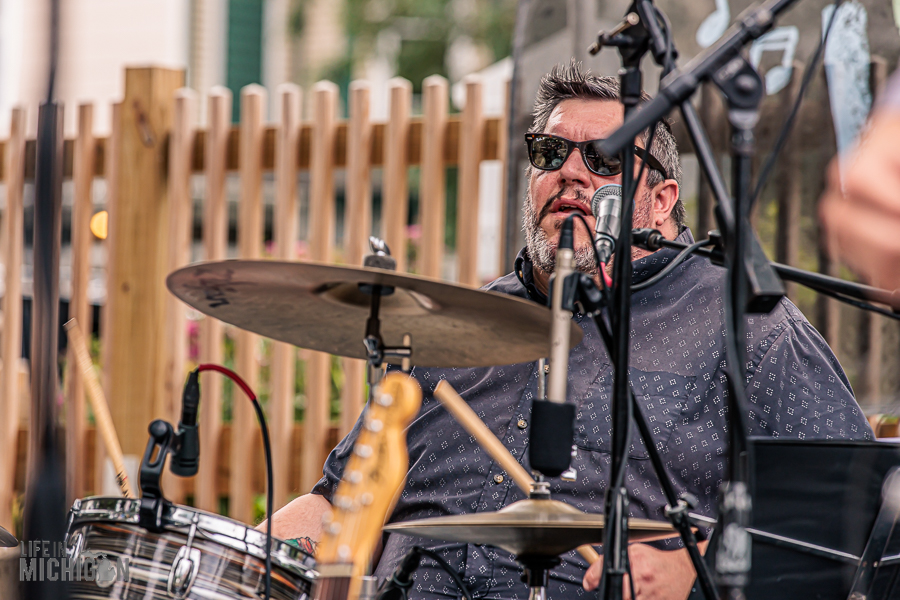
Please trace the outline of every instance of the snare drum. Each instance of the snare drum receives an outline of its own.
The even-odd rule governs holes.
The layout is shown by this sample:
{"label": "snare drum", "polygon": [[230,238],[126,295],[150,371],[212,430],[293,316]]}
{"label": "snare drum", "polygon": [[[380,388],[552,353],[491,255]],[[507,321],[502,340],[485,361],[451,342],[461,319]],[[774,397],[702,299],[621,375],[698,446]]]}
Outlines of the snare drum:
{"label": "snare drum", "polygon": [[[265,582],[265,534],[230,519],[188,507],[172,505],[163,516],[163,532],[152,533],[139,526],[139,501],[133,499],[96,497],[76,501],[69,514],[66,545],[69,557],[79,565],[77,579],[68,584],[70,598],[77,599],[183,599],[258,599],[263,597]],[[281,600],[307,600],[315,577],[313,557],[301,550],[273,538],[271,557],[271,598]]]}

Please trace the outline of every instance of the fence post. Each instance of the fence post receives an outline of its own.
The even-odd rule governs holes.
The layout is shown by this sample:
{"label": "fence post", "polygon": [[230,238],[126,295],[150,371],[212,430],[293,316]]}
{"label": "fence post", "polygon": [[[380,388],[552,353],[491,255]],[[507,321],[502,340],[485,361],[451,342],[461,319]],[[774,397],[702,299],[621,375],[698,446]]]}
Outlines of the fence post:
{"label": "fence post", "polygon": [[0,455],[0,526],[13,531],[12,514],[12,503],[15,497],[14,479],[18,453],[19,407],[19,389],[18,385],[22,330],[22,310],[21,269],[23,254],[24,221],[23,196],[25,156],[25,109],[15,107],[12,112],[10,135],[5,147],[4,163],[6,192],[5,239],[5,291],[2,301],[5,328],[2,332],[2,369],[0,373]]}
{"label": "fence post", "polygon": [[[263,241],[262,166],[264,131],[264,114],[267,101],[265,89],[258,85],[252,84],[242,88],[239,161],[240,167],[240,192],[238,234],[239,256],[243,259],[260,259]],[[254,464],[254,442],[258,428],[256,417],[249,401],[239,390],[235,389],[232,401],[231,444],[231,463],[229,487],[229,517],[248,523],[252,521],[253,497],[251,480]],[[253,390],[257,392],[259,336],[246,330],[238,330],[235,345],[235,370]]]}
{"label": "fence post", "polygon": [[[225,259],[227,246],[227,225],[226,175],[228,146],[232,109],[232,92],[227,88],[218,86],[211,89],[208,101],[208,124],[205,145],[205,165],[206,195],[204,203],[203,233],[204,259],[208,261]],[[216,485],[219,466],[227,460],[220,457],[220,443],[222,431],[222,400],[223,380],[217,373],[202,377],[204,407],[200,425],[201,460],[195,490],[196,505],[203,510],[219,513]],[[200,361],[206,363],[222,364],[224,355],[224,322],[207,316],[200,322]]]}
{"label": "fence post", "polygon": [[466,77],[466,105],[463,111],[459,147],[459,183],[457,197],[456,251],[458,263],[459,282],[464,285],[475,286],[480,285],[478,274],[478,248],[479,176],[483,144],[484,119],[482,113],[483,86],[479,77],[471,75]]}
{"label": "fence post", "polygon": [[[309,254],[311,260],[331,263],[335,236],[335,199],[333,175],[338,89],[334,83],[322,81],[314,84],[312,98],[312,138],[315,142],[315,151],[310,152]],[[306,391],[307,403],[304,415],[303,442],[301,453],[300,491],[306,494],[320,478],[326,451],[325,447],[330,419],[331,355],[319,352],[310,352],[306,367]]]}
{"label": "fence post", "polygon": [[[370,120],[370,85],[363,81],[355,81],[350,84],[348,126],[345,227],[346,262],[353,266],[361,266],[367,247],[367,241],[372,229],[371,188],[371,146],[372,128]],[[341,436],[346,435],[353,427],[361,411],[365,401],[365,361],[345,357],[342,361],[344,376],[341,403],[341,418],[339,430]]]}
{"label": "fence post", "polygon": [[[276,258],[289,261],[295,260],[298,227],[297,168],[299,145],[301,105],[301,89],[293,84],[281,84],[278,89],[278,102],[280,115],[275,144],[275,176],[276,192],[273,233]],[[272,429],[272,454],[275,497],[274,506],[276,510],[287,502],[290,494],[290,462],[294,415],[296,348],[291,344],[274,341],[272,350],[270,421]]]}
{"label": "fence post", "polygon": [[166,165],[166,143],[172,127],[174,94],[184,83],[184,71],[155,67],[125,69],[125,96],[119,117],[121,144],[118,150],[119,171],[114,210],[110,215],[110,229],[113,233],[108,253],[115,256],[108,282],[108,303],[114,307],[109,324],[107,348],[110,410],[125,455],[140,456],[148,439],[147,427],[154,418],[163,416],[167,358],[162,324],[165,314],[167,253],[170,237],[168,215],[169,210]]}
{"label": "fence post", "polygon": [[[69,308],[69,317],[76,319],[89,343],[91,338],[92,324],[92,313],[87,294],[90,276],[90,253],[93,235],[90,230],[90,221],[93,211],[93,199],[92,190],[95,171],[95,159],[96,143],[93,133],[93,104],[81,104],[78,110],[78,127],[73,160],[74,197],[71,227],[71,266],[72,278]],[[69,504],[86,493],[85,480],[85,437],[86,415],[83,377],[75,361],[73,348],[69,348],[67,357],[66,416],[66,456],[68,476],[67,488],[67,500]]]}
{"label": "fence post", "polygon": [[421,253],[420,272],[427,277],[441,278],[444,247],[446,212],[446,190],[444,152],[448,106],[448,81],[443,77],[434,74],[423,81],[423,114],[424,120],[422,150],[420,196],[419,200],[421,229],[420,244]]}

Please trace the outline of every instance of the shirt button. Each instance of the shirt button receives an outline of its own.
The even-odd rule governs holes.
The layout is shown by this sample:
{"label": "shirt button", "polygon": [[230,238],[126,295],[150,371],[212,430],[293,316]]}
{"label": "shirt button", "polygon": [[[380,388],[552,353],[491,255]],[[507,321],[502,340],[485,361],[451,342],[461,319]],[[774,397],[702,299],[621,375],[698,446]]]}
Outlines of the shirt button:
{"label": "shirt button", "polygon": [[496,475],[495,475],[493,479],[494,479],[495,483],[499,484],[503,483],[504,479],[504,478],[502,475],[498,474]]}
{"label": "shirt button", "polygon": [[521,429],[526,429],[527,427],[527,421],[523,419],[519,419],[517,423],[518,428]]}

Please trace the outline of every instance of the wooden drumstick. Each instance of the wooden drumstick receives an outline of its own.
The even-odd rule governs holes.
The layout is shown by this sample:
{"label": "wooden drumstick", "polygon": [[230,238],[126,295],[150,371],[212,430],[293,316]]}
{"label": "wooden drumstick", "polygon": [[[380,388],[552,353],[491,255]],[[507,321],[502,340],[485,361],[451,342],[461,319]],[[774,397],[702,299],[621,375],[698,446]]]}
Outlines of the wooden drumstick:
{"label": "wooden drumstick", "polygon": [[115,471],[116,482],[126,498],[135,498],[128,479],[122,451],[109,410],[107,401],[94,371],[85,339],[75,319],[71,319],[65,325],[70,344],[74,351],[76,361],[85,381],[87,394],[93,410],[98,430],[101,434]]}
{"label": "wooden drumstick", "polygon": [[[468,405],[458,394],[449,383],[442,379],[437,385],[434,394],[448,411],[476,440],[479,444],[513,479],[516,483],[526,494],[530,492],[534,481],[532,477],[510,453],[507,449]],[[591,546],[586,544],[576,548],[582,557],[592,564],[601,558],[597,551]]]}

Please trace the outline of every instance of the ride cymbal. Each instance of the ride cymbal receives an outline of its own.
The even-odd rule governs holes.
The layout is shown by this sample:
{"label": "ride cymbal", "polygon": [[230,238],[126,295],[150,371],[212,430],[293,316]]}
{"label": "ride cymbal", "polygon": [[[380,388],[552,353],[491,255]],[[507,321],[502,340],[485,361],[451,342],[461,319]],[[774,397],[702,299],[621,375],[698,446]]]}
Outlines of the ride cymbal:
{"label": "ride cymbal", "polygon": [[[482,291],[417,276],[373,268],[341,266],[314,263],[250,260],[228,260],[194,264],[171,273],[166,280],[170,292],[202,313],[269,338],[336,355],[365,359],[367,355],[363,342],[372,296],[364,291],[378,285],[394,290],[380,299],[379,317],[381,334],[386,346],[401,346],[404,334],[411,335],[411,364],[427,367],[475,367],[529,362],[550,355],[550,310],[533,302],[499,293]],[[571,345],[579,343],[583,335],[579,326],[572,322]],[[386,357],[385,362],[400,363],[399,357]]]}

